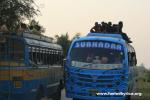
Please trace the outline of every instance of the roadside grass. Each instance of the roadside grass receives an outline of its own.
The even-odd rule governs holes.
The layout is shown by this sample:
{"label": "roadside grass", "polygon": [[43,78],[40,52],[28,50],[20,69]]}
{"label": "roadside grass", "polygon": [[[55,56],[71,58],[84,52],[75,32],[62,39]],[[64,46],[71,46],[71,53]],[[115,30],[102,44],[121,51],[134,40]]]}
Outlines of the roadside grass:
{"label": "roadside grass", "polygon": [[148,75],[150,74],[150,72],[147,72],[143,74],[143,77],[139,77],[138,80],[138,84],[137,82],[138,86],[138,92],[142,93],[142,97],[141,95],[140,100],[150,100],[150,83]]}

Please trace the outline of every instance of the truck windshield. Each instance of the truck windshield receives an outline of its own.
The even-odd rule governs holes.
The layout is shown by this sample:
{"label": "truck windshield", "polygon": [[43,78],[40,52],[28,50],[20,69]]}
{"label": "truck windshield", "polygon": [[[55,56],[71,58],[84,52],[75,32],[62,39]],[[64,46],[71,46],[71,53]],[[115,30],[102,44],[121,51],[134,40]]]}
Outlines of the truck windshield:
{"label": "truck windshield", "polygon": [[89,67],[94,66],[98,65],[96,66],[102,66],[103,64],[103,67],[107,65],[108,66],[116,65],[120,65],[122,64],[124,59],[124,55],[123,50],[119,49],[121,50],[107,48],[89,47],[91,48],[85,47],[73,47],[71,51],[71,62],[72,66],[79,67]]}

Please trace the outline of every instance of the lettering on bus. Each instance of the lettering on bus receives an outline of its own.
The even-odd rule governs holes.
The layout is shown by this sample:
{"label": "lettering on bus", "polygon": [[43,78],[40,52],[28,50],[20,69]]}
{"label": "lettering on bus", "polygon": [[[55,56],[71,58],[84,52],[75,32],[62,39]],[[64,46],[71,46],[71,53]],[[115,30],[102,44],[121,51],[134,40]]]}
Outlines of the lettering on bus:
{"label": "lettering on bus", "polygon": [[110,49],[117,50],[121,51],[122,49],[122,45],[115,43],[105,42],[101,42],[103,41],[97,42],[92,41],[90,42],[76,42],[74,46],[74,48],[103,48]]}

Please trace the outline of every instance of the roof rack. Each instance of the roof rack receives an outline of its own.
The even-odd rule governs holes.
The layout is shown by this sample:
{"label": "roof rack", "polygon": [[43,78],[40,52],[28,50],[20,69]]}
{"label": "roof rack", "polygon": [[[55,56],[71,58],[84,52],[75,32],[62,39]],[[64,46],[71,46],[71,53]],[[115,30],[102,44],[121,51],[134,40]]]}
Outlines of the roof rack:
{"label": "roof rack", "polygon": [[107,37],[111,37],[125,40],[127,43],[132,43],[132,42],[128,36],[124,33],[88,33],[87,36],[96,36]]}
{"label": "roof rack", "polygon": [[13,36],[17,36],[27,38],[38,40],[47,42],[52,43],[53,42],[53,38],[51,37],[46,37],[48,36],[34,34],[25,32],[24,33],[20,33],[20,35],[18,35],[15,33],[6,33],[0,32],[1,37],[2,35]]}
{"label": "roof rack", "polygon": [[23,33],[23,35],[22,36],[26,38],[29,38],[43,41],[52,43],[53,42],[53,38],[52,37],[42,36],[44,35],[39,35],[28,33]]}

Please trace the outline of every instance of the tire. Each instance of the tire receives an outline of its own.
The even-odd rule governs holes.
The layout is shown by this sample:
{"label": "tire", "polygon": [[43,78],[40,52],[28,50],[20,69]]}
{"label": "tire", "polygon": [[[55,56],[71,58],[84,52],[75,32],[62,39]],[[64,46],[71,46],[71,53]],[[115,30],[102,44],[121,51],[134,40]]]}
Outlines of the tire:
{"label": "tire", "polygon": [[60,88],[61,90],[64,89],[64,81],[62,80],[60,80]]}
{"label": "tire", "polygon": [[131,100],[131,96],[129,95],[127,95],[125,100]]}
{"label": "tire", "polygon": [[40,85],[37,91],[36,98],[36,100],[41,100],[44,96],[44,89],[43,85]]}
{"label": "tire", "polygon": [[53,94],[52,99],[55,100],[61,100],[61,89],[60,85],[59,85],[56,93]]}

